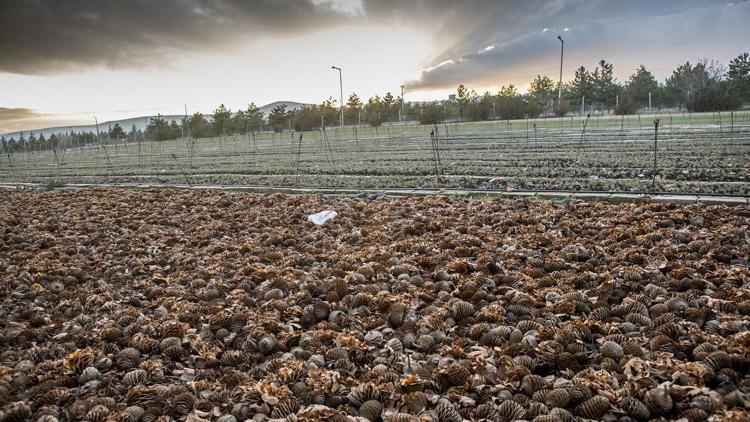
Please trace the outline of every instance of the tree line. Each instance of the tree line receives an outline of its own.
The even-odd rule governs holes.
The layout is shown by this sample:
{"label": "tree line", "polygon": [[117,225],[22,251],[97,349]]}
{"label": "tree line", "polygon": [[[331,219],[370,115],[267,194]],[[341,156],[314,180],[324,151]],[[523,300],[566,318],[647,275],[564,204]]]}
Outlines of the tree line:
{"label": "tree line", "polygon": [[[727,66],[714,61],[701,60],[694,64],[689,62],[679,65],[664,82],[658,82],[653,73],[642,65],[622,84],[614,76],[614,66],[603,59],[591,69],[581,66],[575,70],[573,79],[563,83],[560,100],[558,83],[548,76],[538,75],[530,82],[528,92],[521,94],[514,85],[502,86],[497,93],[487,92],[481,95],[461,84],[448,100],[425,102],[407,102],[389,92],[382,96],[375,95],[364,102],[355,92],[350,95],[343,107],[345,124],[378,127],[385,123],[414,120],[422,124],[434,124],[448,120],[477,121],[496,119],[516,119],[565,114],[574,111],[631,114],[648,107],[653,109],[674,108],[695,112],[735,110],[750,102],[750,55],[745,52],[731,60]],[[168,121],[161,115],[151,117],[144,132],[133,126],[127,133],[117,122],[102,135],[89,132],[71,132],[64,134],[54,134],[49,137],[21,134],[19,139],[0,137],[3,152],[30,151],[57,149],[64,136],[66,146],[82,146],[94,143],[104,135],[109,140],[135,141],[140,140],[161,141],[189,136],[198,138],[253,133],[269,130],[280,132],[288,130],[305,131],[338,126],[340,122],[340,108],[336,99],[328,98],[318,105],[304,105],[294,110],[288,110],[285,104],[276,105],[267,116],[252,102],[246,109],[233,111],[222,104],[209,117],[198,112],[179,120]]]}
{"label": "tree line", "polygon": [[435,102],[428,117],[433,121],[451,119],[478,121],[494,118],[505,119],[534,118],[543,115],[563,115],[573,111],[633,114],[642,109],[650,108],[654,110],[669,108],[683,109],[692,112],[705,112],[735,110],[750,102],[750,54],[744,53],[731,60],[727,67],[715,61],[701,60],[694,64],[687,62],[677,67],[663,83],[657,81],[652,72],[642,65],[623,83],[618,82],[614,76],[614,66],[603,59],[591,70],[583,66],[577,68],[571,81],[563,82],[560,99],[559,85],[548,76],[538,75],[530,82],[528,92],[520,95],[515,85],[504,86],[495,94],[486,91],[482,96],[460,84],[450,101]]}

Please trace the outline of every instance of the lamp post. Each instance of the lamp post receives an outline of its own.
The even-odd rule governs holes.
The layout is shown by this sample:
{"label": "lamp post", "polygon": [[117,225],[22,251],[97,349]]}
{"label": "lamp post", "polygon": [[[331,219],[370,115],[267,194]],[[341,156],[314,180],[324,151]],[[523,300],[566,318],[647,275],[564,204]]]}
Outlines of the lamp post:
{"label": "lamp post", "polygon": [[562,111],[561,103],[562,93],[562,80],[563,64],[564,42],[561,36],[556,37],[558,38],[561,43],[561,50],[560,73],[559,81],[558,98],[558,112]]}
{"label": "lamp post", "polygon": [[344,123],[343,99],[343,91],[342,76],[342,72],[341,68],[334,66],[333,65],[331,69],[338,70],[339,74],[340,82],[340,126],[343,127]]}

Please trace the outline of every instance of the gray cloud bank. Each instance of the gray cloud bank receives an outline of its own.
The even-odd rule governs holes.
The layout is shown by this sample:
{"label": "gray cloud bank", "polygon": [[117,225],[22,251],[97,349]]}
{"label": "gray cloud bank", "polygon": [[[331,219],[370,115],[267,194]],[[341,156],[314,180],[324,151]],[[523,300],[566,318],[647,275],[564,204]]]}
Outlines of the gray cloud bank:
{"label": "gray cloud bank", "polygon": [[507,80],[526,80],[538,73],[555,75],[559,44],[555,37],[562,32],[566,40],[566,59],[571,67],[581,64],[592,65],[601,58],[613,61],[618,67],[669,63],[671,67],[688,58],[708,56],[722,59],[746,49],[750,33],[750,1],[700,0],[651,1],[587,0],[362,0],[356,13],[344,12],[337,7],[338,1],[316,0],[81,0],[73,2],[50,0],[3,0],[0,4],[0,72],[27,74],[61,73],[93,66],[113,68],[138,68],[167,65],[170,60],[185,54],[227,51],[234,46],[264,38],[305,34],[339,25],[383,25],[406,26],[429,34],[437,50],[426,53],[429,66],[418,79],[407,83],[413,90],[454,86],[458,83],[497,83]]}
{"label": "gray cloud bank", "polygon": [[303,32],[338,22],[351,16],[336,9],[332,3],[308,0],[86,0],[69,1],[48,0],[3,0],[0,4],[0,71],[25,74],[57,73],[91,65],[113,68],[137,68],[147,66],[162,65],[180,54],[227,48],[257,36],[280,36]]}
{"label": "gray cloud bank", "polygon": [[532,0],[527,3],[536,3],[538,13],[510,15],[513,22],[509,26],[481,24],[437,56],[437,65],[423,71],[418,79],[407,83],[412,89],[453,87],[460,82],[494,85],[507,82],[526,83],[536,74],[546,74],[556,79],[559,69],[560,44],[556,37],[561,34],[565,40],[566,75],[582,64],[591,68],[600,58],[613,62],[621,75],[631,74],[639,64],[644,64],[664,76],[681,62],[705,57],[725,60],[747,50],[750,37],[750,2],[733,3],[729,2],[692,0],[665,2],[624,2],[603,0],[598,2],[569,1],[537,2]]}

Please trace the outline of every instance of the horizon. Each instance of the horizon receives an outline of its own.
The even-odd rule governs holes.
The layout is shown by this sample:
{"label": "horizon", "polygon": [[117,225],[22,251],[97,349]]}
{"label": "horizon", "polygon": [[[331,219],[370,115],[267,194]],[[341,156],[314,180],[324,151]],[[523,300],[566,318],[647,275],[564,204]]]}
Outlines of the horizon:
{"label": "horizon", "polygon": [[[402,84],[406,85],[405,102],[445,99],[460,83],[478,92],[497,92],[501,86],[512,84],[524,92],[535,75],[547,75],[557,83],[559,68],[559,34],[565,38],[564,82],[571,79],[577,66],[592,68],[602,58],[613,64],[615,77],[622,83],[643,63],[662,82],[679,64],[706,59],[724,64],[748,48],[742,41],[749,38],[750,2],[686,0],[654,5],[642,0],[624,6],[610,0],[591,5],[578,0],[511,2],[475,1],[457,6],[447,1],[426,2],[354,0],[318,0],[270,2],[193,2],[191,7],[178,0],[129,8],[122,4],[104,5],[94,1],[65,6],[56,2],[11,0],[0,7],[0,82],[4,94],[0,109],[0,134],[54,127],[93,125],[93,116],[104,122],[159,114],[176,115],[211,112],[221,103],[235,111],[249,103],[266,104],[281,100],[317,104],[328,98],[339,99],[338,73],[329,68],[333,65],[343,68],[343,96],[356,92],[362,100],[391,91],[397,97]],[[19,29],[28,26],[36,28],[31,35]]]}

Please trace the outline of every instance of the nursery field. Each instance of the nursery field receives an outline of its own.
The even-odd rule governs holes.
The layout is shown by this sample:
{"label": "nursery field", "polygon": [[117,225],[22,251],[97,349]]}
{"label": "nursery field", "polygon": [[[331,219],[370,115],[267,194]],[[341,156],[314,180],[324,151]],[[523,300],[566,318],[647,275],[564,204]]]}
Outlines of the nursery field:
{"label": "nursery field", "polygon": [[[579,117],[440,124],[435,126],[405,125],[333,128],[308,132],[265,133],[197,139],[186,138],[161,142],[123,142],[77,147],[73,145],[53,151],[7,154],[0,159],[0,182],[40,183],[54,185],[70,183],[216,184],[227,185],[326,187],[362,189],[395,188],[467,188],[471,189],[678,192],[748,195],[750,191],[750,111],[699,114],[677,113],[656,115]],[[655,119],[659,119],[658,134],[655,129]]]}

